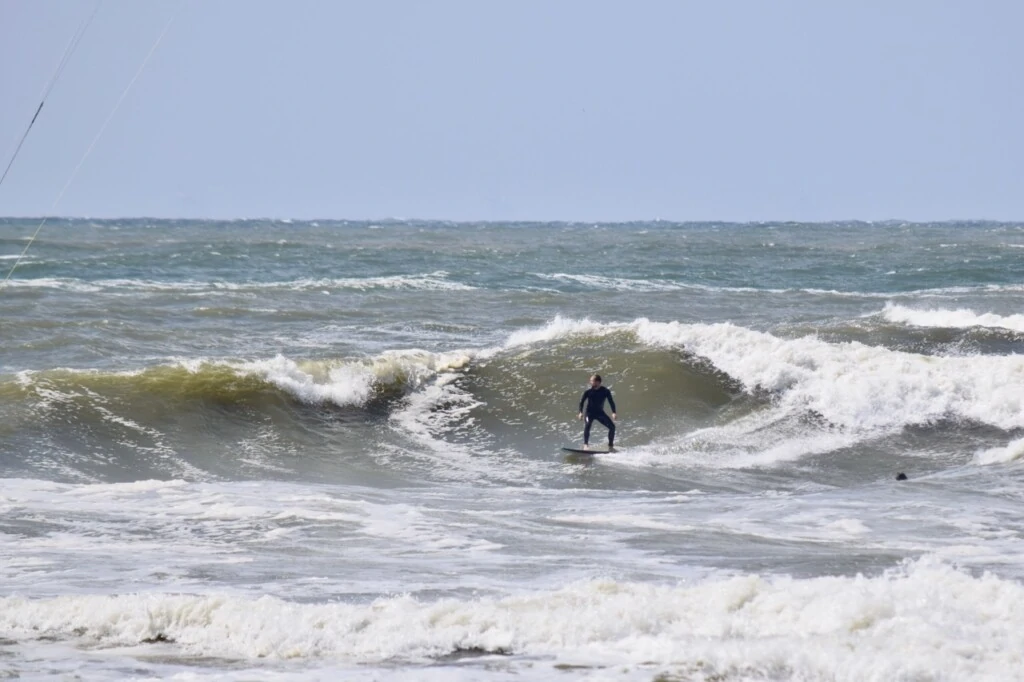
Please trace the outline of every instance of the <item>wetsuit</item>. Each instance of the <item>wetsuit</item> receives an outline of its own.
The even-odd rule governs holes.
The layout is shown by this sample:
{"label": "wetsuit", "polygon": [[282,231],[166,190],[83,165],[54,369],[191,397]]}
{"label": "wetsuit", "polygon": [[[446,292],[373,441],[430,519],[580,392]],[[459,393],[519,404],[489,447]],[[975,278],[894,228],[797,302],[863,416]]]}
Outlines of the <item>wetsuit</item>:
{"label": "wetsuit", "polygon": [[608,442],[610,448],[614,446],[615,424],[604,411],[604,402],[608,401],[613,413],[616,413],[616,406],[610,390],[605,386],[587,389],[583,394],[580,403],[579,412],[584,412],[584,404],[586,404],[584,435],[584,444],[588,444],[592,422],[596,420],[608,429]]}

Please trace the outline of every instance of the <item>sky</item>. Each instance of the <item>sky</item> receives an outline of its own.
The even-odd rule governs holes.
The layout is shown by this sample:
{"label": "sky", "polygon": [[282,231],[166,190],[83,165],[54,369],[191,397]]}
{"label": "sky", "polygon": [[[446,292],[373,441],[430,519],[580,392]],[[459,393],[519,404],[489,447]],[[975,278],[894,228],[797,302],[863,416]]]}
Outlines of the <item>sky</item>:
{"label": "sky", "polygon": [[[0,216],[27,216],[345,219],[413,218],[459,220],[881,220],[1024,219],[1024,40],[1024,4],[1016,0],[771,0],[642,0],[362,1],[328,0],[103,0],[0,188]],[[97,7],[97,0],[0,0],[0,168],[7,165],[74,33]]]}

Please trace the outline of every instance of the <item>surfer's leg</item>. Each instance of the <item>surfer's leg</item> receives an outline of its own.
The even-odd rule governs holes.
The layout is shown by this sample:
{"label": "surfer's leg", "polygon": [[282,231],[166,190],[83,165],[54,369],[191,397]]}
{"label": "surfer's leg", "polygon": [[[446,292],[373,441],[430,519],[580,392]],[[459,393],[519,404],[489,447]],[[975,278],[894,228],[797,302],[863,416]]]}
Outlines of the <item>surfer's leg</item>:
{"label": "surfer's leg", "polygon": [[610,448],[614,446],[614,440],[616,428],[614,423],[607,414],[602,413],[593,417],[608,429],[608,443]]}
{"label": "surfer's leg", "polygon": [[589,440],[592,423],[593,419],[590,415],[587,415],[584,420],[585,425],[584,428],[583,441],[585,446],[589,444]]}

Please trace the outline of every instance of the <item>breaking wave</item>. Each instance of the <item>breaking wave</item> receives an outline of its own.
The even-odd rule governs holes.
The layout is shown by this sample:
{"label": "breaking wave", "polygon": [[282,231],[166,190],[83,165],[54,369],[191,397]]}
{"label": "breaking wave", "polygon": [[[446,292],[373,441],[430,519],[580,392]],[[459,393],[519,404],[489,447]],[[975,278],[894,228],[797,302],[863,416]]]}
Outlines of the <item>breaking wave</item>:
{"label": "breaking wave", "polygon": [[551,672],[581,659],[598,668],[614,666],[709,679],[773,679],[842,680],[877,679],[1011,679],[1019,668],[1024,590],[1018,582],[987,575],[975,577],[925,558],[875,577],[822,577],[807,579],[743,575],[674,586],[603,580],[576,582],[558,590],[497,597],[424,601],[408,596],[384,597],[369,603],[294,603],[267,596],[256,599],[227,595],[128,594],[27,599],[15,596],[0,599],[0,632],[11,642],[66,641],[91,648],[127,647],[141,651],[159,644],[166,657],[218,657],[233,660],[333,660],[350,664],[428,664],[464,654],[505,657],[507,667],[551,665]]}

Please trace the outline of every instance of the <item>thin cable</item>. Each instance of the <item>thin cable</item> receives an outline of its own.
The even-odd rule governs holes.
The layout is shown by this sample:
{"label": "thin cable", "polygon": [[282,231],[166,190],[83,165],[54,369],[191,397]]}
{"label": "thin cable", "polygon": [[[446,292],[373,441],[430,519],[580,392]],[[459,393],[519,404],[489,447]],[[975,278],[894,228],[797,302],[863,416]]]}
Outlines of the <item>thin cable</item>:
{"label": "thin cable", "polygon": [[89,17],[80,25],[79,29],[73,37],[66,48],[56,72],[49,83],[44,90],[42,97],[44,99],[49,95],[64,69],[70,61],[71,56],[74,51],[98,12],[103,0],[97,0],[93,10]]}
{"label": "thin cable", "polygon": [[[133,77],[124,90],[106,119],[95,136],[51,206],[49,213],[53,213],[65,193],[72,183],[80,169],[91,153],[129,92],[143,72],[147,64],[166,34],[181,8],[183,3],[179,3],[176,9],[167,22]],[[8,272],[2,283],[5,286],[15,270],[47,221],[49,216],[44,216],[29,240],[24,249]]]}
{"label": "thin cable", "polygon": [[3,173],[0,177],[0,185],[2,185],[15,161],[29,133],[37,119],[44,105],[47,98],[59,79],[63,71],[89,26],[98,12],[102,0],[98,0],[92,12],[81,24],[67,45],[58,66],[45,87],[40,97],[41,100],[30,122],[21,137]]}

